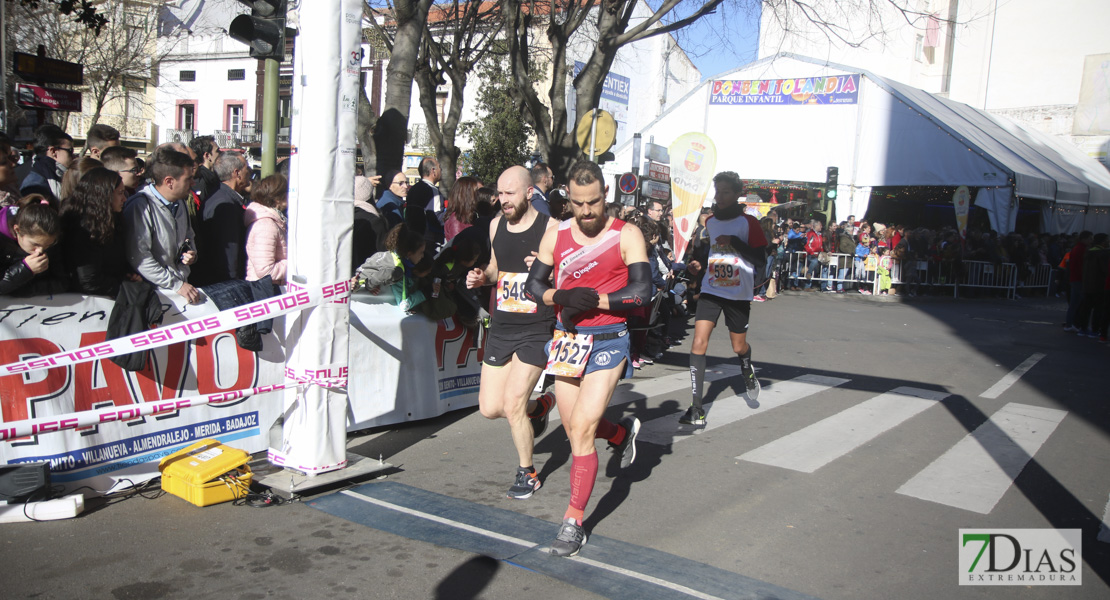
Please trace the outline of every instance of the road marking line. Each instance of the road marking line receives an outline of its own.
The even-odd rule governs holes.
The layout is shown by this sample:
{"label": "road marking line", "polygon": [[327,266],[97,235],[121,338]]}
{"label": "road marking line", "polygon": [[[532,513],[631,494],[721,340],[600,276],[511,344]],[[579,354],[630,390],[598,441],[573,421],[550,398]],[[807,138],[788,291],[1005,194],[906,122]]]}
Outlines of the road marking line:
{"label": "road marking line", "polygon": [[1067,414],[1066,411],[1013,403],[1009,403],[898,489],[897,493],[988,515],[1023,469]]}
{"label": "road marking line", "polygon": [[[700,434],[767,411],[846,383],[847,379],[807,374],[793,379],[772,384],[763,388],[755,407],[749,406],[743,395],[735,395],[709,403],[704,405],[708,417],[706,427],[694,430],[695,435]],[[676,435],[680,426],[678,422],[684,411],[680,411],[642,423],[637,440],[665,446],[694,436]]]}
{"label": "road marking line", "polygon": [[1107,503],[1104,509],[1104,514],[1100,525],[1099,532],[1096,539],[1101,542],[1110,543],[1110,497],[1108,497]]}
{"label": "road marking line", "polygon": [[1015,383],[1038,362],[1046,356],[1044,353],[1035,353],[1003,377],[995,384],[979,396],[983,398],[994,399],[998,397]]}
{"label": "road marking line", "polygon": [[899,387],[741,455],[737,459],[779,467],[807,473],[812,473],[832,461],[843,456],[930,407],[947,397],[947,393],[909,387]]}
{"label": "road marking line", "polygon": [[[638,400],[675,392],[681,390],[689,390],[691,378],[689,372],[685,371],[656,378],[634,379],[627,385],[623,384],[618,386],[609,403],[610,407],[623,405]],[[722,364],[709,367],[706,372],[706,383],[710,383],[739,374],[741,368],[737,365]],[[560,421],[560,417],[557,411],[554,407],[548,422]]]}
{"label": "road marking line", "polygon": [[[349,490],[339,492],[352,498],[415,517],[429,520],[444,525],[523,547],[529,549],[542,547],[532,542],[467,524],[353,492]],[[704,600],[724,600],[720,598],[679,584],[584,557],[578,556],[565,558],[621,575],[633,578]]]}

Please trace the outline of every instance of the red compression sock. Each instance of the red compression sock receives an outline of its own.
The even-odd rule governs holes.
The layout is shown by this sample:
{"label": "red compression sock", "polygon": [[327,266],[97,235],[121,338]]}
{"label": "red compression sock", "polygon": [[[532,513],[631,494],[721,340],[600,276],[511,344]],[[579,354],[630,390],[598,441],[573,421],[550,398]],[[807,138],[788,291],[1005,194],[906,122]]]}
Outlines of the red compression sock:
{"label": "red compression sock", "polygon": [[571,496],[568,508],[564,518],[574,518],[579,525],[582,523],[585,508],[594,487],[598,470],[598,459],[596,451],[584,456],[572,456],[572,462],[570,475],[571,491]]}
{"label": "red compression sock", "polygon": [[623,441],[626,433],[624,427],[602,418],[599,423],[595,431],[595,439],[605,439],[615,445],[620,445]]}

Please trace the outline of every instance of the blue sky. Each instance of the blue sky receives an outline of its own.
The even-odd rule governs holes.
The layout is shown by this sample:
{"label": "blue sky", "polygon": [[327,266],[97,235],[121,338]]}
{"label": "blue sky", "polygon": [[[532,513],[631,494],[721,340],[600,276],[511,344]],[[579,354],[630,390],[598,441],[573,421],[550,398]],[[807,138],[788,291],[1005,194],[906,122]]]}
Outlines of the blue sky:
{"label": "blue sky", "polygon": [[675,34],[677,41],[701,72],[702,78],[708,78],[755,60],[757,53],[759,26],[759,15],[731,10],[726,3],[716,14],[708,15],[686,29]]}

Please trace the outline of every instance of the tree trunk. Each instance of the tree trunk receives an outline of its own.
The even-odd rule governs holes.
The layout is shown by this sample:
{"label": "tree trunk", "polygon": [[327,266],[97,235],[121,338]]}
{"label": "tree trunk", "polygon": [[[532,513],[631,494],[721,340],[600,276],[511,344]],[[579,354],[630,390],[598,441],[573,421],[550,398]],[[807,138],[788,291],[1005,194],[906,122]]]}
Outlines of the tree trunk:
{"label": "tree trunk", "polygon": [[366,75],[364,71],[360,76],[359,97],[357,111],[356,135],[361,147],[364,175],[368,177],[378,174],[374,139],[373,134],[378,118],[374,113],[366,92]]}
{"label": "tree trunk", "polygon": [[432,0],[399,0],[394,4],[397,26],[386,77],[387,85],[384,110],[374,130],[374,139],[378,172],[383,173],[391,169],[402,169],[404,149],[408,136],[408,120],[412,94],[412,85],[417,63],[418,52],[423,35],[427,16]]}

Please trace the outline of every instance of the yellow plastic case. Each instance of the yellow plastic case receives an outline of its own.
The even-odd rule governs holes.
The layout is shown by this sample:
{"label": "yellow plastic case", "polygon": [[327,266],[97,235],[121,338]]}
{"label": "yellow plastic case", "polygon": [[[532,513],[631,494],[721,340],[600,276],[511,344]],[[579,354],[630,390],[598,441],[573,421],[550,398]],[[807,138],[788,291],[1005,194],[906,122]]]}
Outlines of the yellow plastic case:
{"label": "yellow plastic case", "polygon": [[[164,491],[179,497],[199,507],[230,501],[246,495],[253,476],[248,465],[249,455],[244,451],[226,446],[214,439],[205,439],[197,442],[160,460],[159,470],[162,474],[161,486]],[[229,476],[227,481],[221,478],[225,473]]]}

